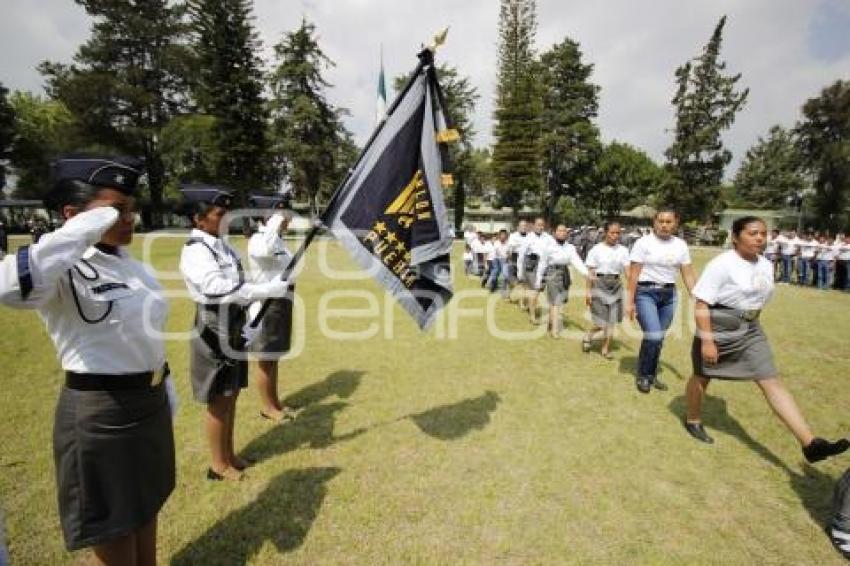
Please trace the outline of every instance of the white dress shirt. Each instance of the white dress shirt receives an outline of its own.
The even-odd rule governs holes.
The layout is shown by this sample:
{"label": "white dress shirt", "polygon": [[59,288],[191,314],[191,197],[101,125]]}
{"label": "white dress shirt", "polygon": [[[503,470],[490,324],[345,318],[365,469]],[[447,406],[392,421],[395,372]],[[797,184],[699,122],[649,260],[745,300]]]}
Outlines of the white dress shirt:
{"label": "white dress shirt", "polygon": [[617,244],[611,246],[604,242],[594,245],[588,253],[585,264],[589,268],[594,268],[598,275],[622,275],[625,269],[629,264],[629,250],[624,246]]}
{"label": "white dress shirt", "polygon": [[508,250],[508,254],[515,253],[519,254],[519,252],[524,243],[526,237],[528,233],[523,234],[517,231],[510,233],[507,242]]}
{"label": "white dress shirt", "polygon": [[509,248],[507,242],[502,242],[499,240],[495,240],[492,245],[493,247],[493,258],[496,259],[507,260],[509,253]]}
{"label": "white dress shirt", "polygon": [[632,249],[630,257],[631,262],[642,264],[642,268],[637,282],[649,282],[661,284],[668,284],[675,283],[677,270],[683,265],[692,264],[688,248],[684,241],[675,236],[671,236],[667,239],[660,239],[653,232],[637,240]]}
{"label": "white dress shirt", "polygon": [[554,238],[549,238],[541,247],[541,256],[537,266],[536,279],[536,287],[541,288],[546,269],[550,266],[565,267],[572,265],[584,276],[588,275],[587,267],[580,257],[575,247],[567,241],[560,243]]}
{"label": "white dress shirt", "polygon": [[800,240],[799,244],[801,257],[807,259],[812,259],[815,255],[819,245],[817,241],[813,239],[809,240]]}
{"label": "white dress shirt", "polygon": [[753,262],[744,259],[734,250],[727,250],[709,261],[699,278],[692,292],[694,297],[710,305],[719,305],[744,310],[753,310],[762,309],[772,296],[774,289],[774,272],[772,263],[762,256],[757,256],[757,260]]}
{"label": "white dress shirt", "polygon": [[525,273],[525,262],[528,256],[533,254],[538,256],[538,262],[543,253],[543,248],[548,241],[554,241],[554,238],[545,232],[538,234],[534,232],[529,232],[524,239],[518,253],[517,270],[519,274]]}
{"label": "white dress shirt", "polygon": [[[74,216],[55,232],[46,234],[28,249],[29,253],[21,252],[21,260],[14,254],[7,256],[0,265],[0,302],[11,307],[36,309],[46,326],[63,370],[83,373],[120,374],[147,372],[161,368],[165,360],[162,336],[169,306],[162,294],[162,288],[146,266],[134,260],[121,248],[116,255],[103,252],[93,246],[117,220],[119,214],[113,207],[99,207]],[[23,268],[28,265],[32,282],[32,291],[24,297],[21,280],[18,265],[19,260]]]}

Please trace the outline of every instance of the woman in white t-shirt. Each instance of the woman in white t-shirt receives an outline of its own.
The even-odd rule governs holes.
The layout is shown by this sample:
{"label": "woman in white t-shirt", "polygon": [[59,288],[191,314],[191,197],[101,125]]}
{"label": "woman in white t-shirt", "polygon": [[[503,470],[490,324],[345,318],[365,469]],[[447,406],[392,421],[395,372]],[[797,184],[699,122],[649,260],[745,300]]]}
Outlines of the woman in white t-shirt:
{"label": "woman in white t-shirt", "polygon": [[590,350],[592,337],[602,330],[604,337],[601,354],[605,359],[612,359],[610,352],[610,345],[615,324],[622,322],[623,312],[623,300],[622,293],[625,271],[629,264],[629,250],[619,243],[621,228],[618,222],[608,222],[603,226],[604,240],[594,245],[588,253],[586,263],[589,273],[586,289],[586,304],[590,307],[593,325],[582,340],[582,348],[585,353]]}
{"label": "woman in white t-shirt", "polygon": [[778,378],[771,349],[759,321],[761,311],[774,292],[772,267],[769,261],[759,255],[766,241],[766,226],[762,219],[750,216],[737,219],[732,225],[733,249],[719,255],[708,263],[693,290],[696,301],[695,313],[697,330],[692,346],[693,375],[687,385],[687,413],[684,425],[689,434],[701,442],[712,443],[701,422],[701,405],[710,379],[718,379],[756,382],[773,410],[800,442],[804,456],[811,463],[848,450],[850,443],[845,439],[832,442],[814,436],[792,397]]}
{"label": "woman in white t-shirt", "polygon": [[649,393],[651,387],[665,391],[668,387],[658,379],[657,372],[664,336],[672,321],[677,306],[676,277],[679,271],[689,292],[695,283],[695,276],[688,248],[684,241],[673,235],[678,228],[679,218],[677,212],[663,208],[656,213],[653,224],[653,232],[639,239],[633,247],[630,255],[629,288],[626,311],[631,319],[637,318],[644,334],[640,348],[636,380],[637,389],[643,393]]}

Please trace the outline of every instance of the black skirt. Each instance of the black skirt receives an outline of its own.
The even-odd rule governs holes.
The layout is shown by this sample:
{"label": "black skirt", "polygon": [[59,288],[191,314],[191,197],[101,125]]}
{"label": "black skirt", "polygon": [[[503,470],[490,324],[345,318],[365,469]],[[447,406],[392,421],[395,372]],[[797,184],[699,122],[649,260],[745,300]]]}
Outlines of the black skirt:
{"label": "black skirt", "polygon": [[214,396],[232,396],[248,385],[248,364],[239,345],[242,328],[246,321],[245,308],[234,304],[224,305],[220,308],[216,305],[210,306],[197,304],[195,322],[197,331],[190,342],[190,370],[194,400],[208,404]]}
{"label": "black skirt", "polygon": [[293,297],[290,290],[284,298],[272,299],[262,321],[259,332],[252,342],[250,348],[259,360],[277,360],[291,349],[293,301]]}
{"label": "black skirt", "polygon": [[74,550],[104,543],[147,525],[158,513],[175,486],[175,454],[171,416],[164,385],[151,388],[116,391],[79,391],[63,387],[56,410],[53,441],[60,519],[67,550]]}

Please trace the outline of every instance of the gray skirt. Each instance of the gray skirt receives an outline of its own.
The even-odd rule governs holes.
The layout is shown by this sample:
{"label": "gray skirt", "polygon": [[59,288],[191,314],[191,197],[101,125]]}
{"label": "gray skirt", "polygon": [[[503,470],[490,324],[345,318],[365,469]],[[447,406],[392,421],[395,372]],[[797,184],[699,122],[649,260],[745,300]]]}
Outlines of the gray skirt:
{"label": "gray skirt", "polygon": [[248,385],[248,364],[243,355],[237,360],[233,356],[241,352],[238,348],[241,332],[246,320],[245,308],[233,304],[227,305],[220,310],[197,304],[195,324],[197,331],[190,342],[190,370],[194,400],[208,404],[214,396],[232,396]]}
{"label": "gray skirt", "polygon": [[616,324],[622,322],[623,316],[623,307],[622,286],[620,278],[605,277],[601,275],[596,277],[591,289],[591,314],[594,325],[602,327]]}
{"label": "gray skirt", "polygon": [[712,331],[718,351],[718,362],[710,365],[704,363],[701,352],[701,341],[698,335],[694,337],[691,354],[694,374],[707,378],[731,380],[758,380],[777,376],[777,371],[774,364],[772,351],[765,334],[758,320],[748,321],[741,318],[739,311],[710,309]]}
{"label": "gray skirt", "polygon": [[67,550],[75,550],[103,543],[127,534],[148,524],[158,513],[175,486],[175,455],[171,416],[164,385],[150,388],[116,391],[77,391],[63,386],[57,406],[53,435],[53,445],[60,519]]}
{"label": "gray skirt", "polygon": [[293,300],[291,289],[284,298],[272,299],[261,323],[259,332],[252,342],[250,347],[260,360],[274,360],[278,359],[289,351],[291,347]]}
{"label": "gray skirt", "polygon": [[550,266],[546,268],[544,276],[544,285],[549,306],[560,306],[564,304],[568,301],[568,294],[571,283],[570,274],[567,266]]}

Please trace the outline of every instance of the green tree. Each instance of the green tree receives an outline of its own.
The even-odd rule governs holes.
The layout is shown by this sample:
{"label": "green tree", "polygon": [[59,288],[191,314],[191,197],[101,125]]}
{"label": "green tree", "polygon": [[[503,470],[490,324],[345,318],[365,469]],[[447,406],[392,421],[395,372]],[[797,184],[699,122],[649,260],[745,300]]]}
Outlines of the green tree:
{"label": "green tree", "polygon": [[577,42],[567,38],[540,56],[540,72],[543,99],[542,126],[543,163],[547,182],[541,203],[544,216],[552,223],[558,200],[565,195],[577,197],[591,188],[590,181],[595,162],[602,150],[598,129],[593,122],[598,112],[598,95],[600,88],[589,81],[594,65],[582,63],[582,53]]}
{"label": "green tree", "polygon": [[595,209],[603,213],[607,219],[619,216],[621,212],[648,201],[663,183],[666,172],[642,151],[628,144],[615,141],[605,147],[594,167],[592,178],[593,191],[592,198],[583,199]]}
{"label": "green tree", "polygon": [[741,75],[729,75],[725,73],[726,63],[720,60],[723,27],[726,21],[725,15],[719,21],[708,43],[699,57],[680,66],[676,71],[677,91],[672,101],[676,108],[675,140],[665,153],[671,177],[664,189],[663,199],[667,205],[675,206],[686,219],[709,219],[719,199],[720,187],[724,169],[731,159],[731,152],[724,148],[720,134],[732,125],[736,114],[744,106],[749,90],[735,90]]}
{"label": "green tree", "polygon": [[[188,105],[188,85],[193,69],[191,51],[186,43],[187,33],[184,4],[163,0],[76,0],[94,20],[91,38],[79,48],[72,65],[44,62],[39,69],[47,79],[47,89],[50,96],[64,103],[79,123],[86,140],[106,148],[145,158],[151,202],[155,210],[160,207],[164,182],[164,169],[159,143],[162,129],[172,117],[184,111]],[[148,224],[152,219],[148,214],[143,214]]]}
{"label": "green tree", "polygon": [[13,108],[8,99],[8,90],[0,82],[0,189],[4,188],[6,184],[6,169],[7,161],[10,157],[12,148],[15,138],[15,113]]}
{"label": "green tree", "polygon": [[840,80],[822,90],[820,96],[810,99],[803,105],[803,120],[795,129],[805,161],[805,165],[812,175],[816,192],[814,204],[818,219],[826,227],[834,231],[838,231],[846,226],[848,220],[846,211],[850,189],[850,81]]}
{"label": "green tree", "polygon": [[350,139],[341,121],[344,110],[334,108],[325,96],[325,89],[331,86],[322,75],[323,69],[334,66],[333,62],[320,48],[314,25],[303,18],[300,27],[295,31],[287,32],[275,47],[276,65],[271,75],[272,96],[270,102],[274,152],[281,176],[287,179],[296,195],[309,199],[312,210],[317,211],[319,197],[327,197],[332,190],[329,173],[339,169],[337,149],[342,139]]}
{"label": "green tree", "polygon": [[30,93],[15,91],[10,98],[10,104],[15,116],[15,127],[16,135],[9,157],[11,165],[18,177],[15,196],[21,198],[41,198],[49,188],[50,162],[60,153],[81,149],[77,144],[82,144],[73,115],[61,102],[34,95]]}
{"label": "green tree", "polygon": [[769,131],[767,139],[761,137],[748,151],[734,179],[734,185],[737,197],[750,206],[761,208],[776,208],[785,206],[787,197],[804,189],[805,181],[802,170],[802,156],[791,132],[776,124]]}
{"label": "green tree", "polygon": [[198,80],[195,93],[201,110],[214,118],[214,129],[218,157],[216,161],[216,181],[235,190],[242,205],[246,205],[248,192],[266,186],[271,180],[267,131],[268,114],[263,96],[263,81],[262,64],[257,54],[261,46],[253,24],[251,0],[189,0],[188,5],[195,37],[195,47],[199,60]]}
{"label": "green tree", "polygon": [[495,139],[492,162],[495,186],[499,193],[501,205],[513,207],[515,220],[526,195],[539,196],[542,187],[541,162],[541,119],[542,105],[540,80],[536,73],[535,54],[533,45],[536,31],[536,6],[534,0],[501,0],[499,27],[498,66],[494,135]]}
{"label": "green tree", "polygon": [[200,182],[215,183],[221,157],[219,150],[216,132],[216,119],[212,116],[200,114],[189,114],[172,119],[162,131],[161,151],[167,179],[165,197],[177,198],[179,182]]}
{"label": "green tree", "polygon": [[[459,232],[463,224],[464,208],[471,184],[476,182],[475,178],[480,162],[476,159],[471,141],[476,135],[472,122],[472,114],[480,96],[468,77],[462,76],[456,67],[441,63],[437,66],[437,75],[442,88],[445,101],[445,111],[452,121],[461,138],[457,143],[449,144],[449,154],[453,169],[454,185],[446,191],[447,200],[453,202],[455,229]],[[409,78],[403,75],[395,78],[394,83],[395,90],[399,93]]]}

